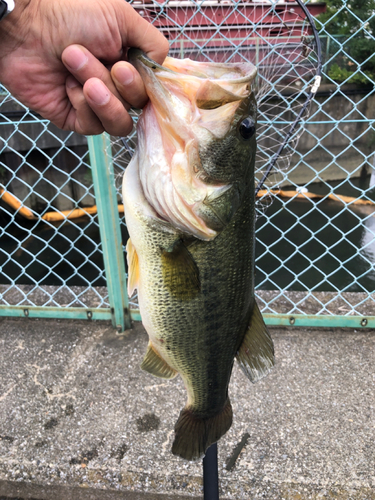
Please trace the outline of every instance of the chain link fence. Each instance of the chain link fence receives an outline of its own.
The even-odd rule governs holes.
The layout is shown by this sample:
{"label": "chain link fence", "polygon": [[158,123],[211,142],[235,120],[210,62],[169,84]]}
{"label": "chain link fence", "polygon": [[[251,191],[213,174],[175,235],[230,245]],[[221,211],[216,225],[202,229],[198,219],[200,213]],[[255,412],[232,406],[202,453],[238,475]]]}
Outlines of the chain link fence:
{"label": "chain link fence", "polygon": [[[352,34],[333,33],[331,29],[332,20],[318,21],[324,56],[323,82],[303,126],[304,132],[287,170],[279,174],[277,186],[269,185],[267,199],[268,208],[264,210],[265,197],[259,203],[260,210],[257,225],[256,274],[256,293],[267,322],[273,324],[375,327],[375,260],[374,77],[371,67],[371,54],[359,62],[355,39],[375,40],[371,29],[374,13],[364,19],[350,8],[350,3],[343,1],[333,20],[346,13],[358,21],[356,32]],[[129,304],[125,293],[124,247],[127,237],[119,191],[123,171],[134,143],[114,139],[110,148],[107,137],[86,138],[73,133],[62,132],[27,109],[0,86],[0,315],[110,319],[119,330],[128,324],[130,316],[139,320],[136,302]],[[232,43],[229,21],[241,4],[229,0],[221,3],[227,9],[221,19],[207,16],[200,3],[186,2],[144,3],[136,1],[132,5],[156,25],[167,22],[171,53],[176,56],[208,49],[214,54],[213,38],[220,36]],[[193,28],[197,18],[206,28],[205,39],[199,38]],[[185,17],[168,15],[171,4],[185,10]],[[324,10],[324,4],[311,4],[311,11],[317,14]],[[247,32],[244,20],[233,36]],[[118,250],[106,244],[110,237]],[[108,179],[99,178],[104,169]]]}
{"label": "chain link fence", "polygon": [[87,139],[74,134],[62,132],[49,123],[37,117],[3,90],[0,96],[0,122],[1,242],[0,254],[1,276],[1,304],[9,306],[17,305],[28,306],[85,306],[87,293],[95,293],[97,306],[108,305],[108,299],[105,293],[98,294],[94,291],[97,286],[106,288],[98,221],[95,215],[86,215],[70,220],[66,218],[74,209],[95,206],[91,169],[88,157]]}

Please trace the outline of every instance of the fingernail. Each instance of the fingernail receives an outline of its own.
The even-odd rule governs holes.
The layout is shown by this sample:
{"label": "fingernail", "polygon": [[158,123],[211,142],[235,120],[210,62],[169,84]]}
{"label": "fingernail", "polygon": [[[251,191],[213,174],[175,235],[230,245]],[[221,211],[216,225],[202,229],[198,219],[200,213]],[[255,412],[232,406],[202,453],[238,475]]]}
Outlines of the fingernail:
{"label": "fingernail", "polygon": [[119,82],[123,85],[128,85],[132,83],[134,79],[134,76],[133,71],[129,68],[125,66],[120,66],[116,68],[115,75],[115,76]]}
{"label": "fingernail", "polygon": [[81,69],[87,62],[88,61],[88,57],[86,55],[82,50],[77,47],[70,47],[70,48],[66,55],[65,56],[65,62],[68,67],[73,71],[77,71]]}
{"label": "fingernail", "polygon": [[110,93],[109,91],[104,84],[100,81],[96,81],[96,82],[91,84],[87,89],[87,93],[89,97],[93,100],[95,104],[100,105],[104,105],[108,103],[110,99]]}

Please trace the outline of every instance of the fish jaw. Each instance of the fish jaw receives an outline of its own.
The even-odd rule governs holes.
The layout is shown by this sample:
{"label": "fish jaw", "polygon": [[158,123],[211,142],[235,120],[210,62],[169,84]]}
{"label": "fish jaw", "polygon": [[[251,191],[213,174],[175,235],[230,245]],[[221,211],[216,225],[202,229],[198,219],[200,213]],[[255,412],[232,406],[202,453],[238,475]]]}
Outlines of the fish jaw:
{"label": "fish jaw", "polygon": [[[149,204],[153,207],[159,218],[169,223],[177,230],[184,234],[192,235],[203,240],[213,239],[217,233],[207,225],[193,208],[198,205],[207,197],[207,187],[190,176],[189,164],[192,148],[190,144],[183,150],[174,150],[173,156],[168,153],[174,148],[170,143],[166,145],[153,106],[149,103],[144,110],[138,125],[139,176],[143,193]],[[183,185],[188,187],[184,192],[176,188],[176,172],[180,173],[180,177],[184,179]]]}
{"label": "fish jaw", "polygon": [[142,157],[140,161],[140,178],[146,198],[162,219],[168,221],[183,234],[207,241],[214,239],[223,226],[217,220],[228,221],[227,213],[233,215],[238,205],[238,189],[233,190],[235,200],[224,198],[226,205],[224,217],[218,216],[217,210],[211,210],[209,200],[220,196],[221,192],[228,191],[232,184],[219,178],[209,178],[201,161],[200,150],[207,143],[224,140],[235,126],[234,119],[239,110],[243,113],[244,103],[249,98],[251,81],[255,78],[256,71],[253,65],[224,65],[195,63],[189,60],[178,61],[168,57],[163,67],[150,60],[139,51],[134,51],[129,58],[142,76],[150,101],[144,109],[138,124],[138,148]]}

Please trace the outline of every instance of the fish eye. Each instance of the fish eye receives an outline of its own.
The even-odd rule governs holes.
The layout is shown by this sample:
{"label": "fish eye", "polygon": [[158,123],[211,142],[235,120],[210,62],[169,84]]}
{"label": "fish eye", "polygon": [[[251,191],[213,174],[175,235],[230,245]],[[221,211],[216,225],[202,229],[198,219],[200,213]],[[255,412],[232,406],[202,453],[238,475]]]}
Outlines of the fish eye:
{"label": "fish eye", "polygon": [[250,139],[254,134],[256,129],[255,123],[253,119],[250,117],[246,117],[241,123],[239,127],[239,131],[242,137],[246,140]]}

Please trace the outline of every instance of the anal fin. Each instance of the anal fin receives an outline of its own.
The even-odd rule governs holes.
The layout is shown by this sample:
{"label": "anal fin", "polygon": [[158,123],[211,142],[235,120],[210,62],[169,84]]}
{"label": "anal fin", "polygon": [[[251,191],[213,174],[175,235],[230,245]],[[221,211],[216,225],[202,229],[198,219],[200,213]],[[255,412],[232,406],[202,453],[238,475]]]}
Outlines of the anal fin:
{"label": "anal fin", "polygon": [[275,363],[273,342],[269,333],[257,304],[254,299],[254,305],[248,328],[244,339],[236,356],[242,370],[251,382],[255,383],[269,373]]}
{"label": "anal fin", "polygon": [[149,342],[146,354],[141,365],[141,369],[157,377],[166,379],[170,379],[175,377],[178,372],[169,366],[159,355],[153,348],[151,342]]}
{"label": "anal fin", "polygon": [[139,266],[138,255],[134,246],[129,238],[127,242],[126,249],[127,253],[128,273],[128,294],[130,298],[138,287],[139,281]]}

